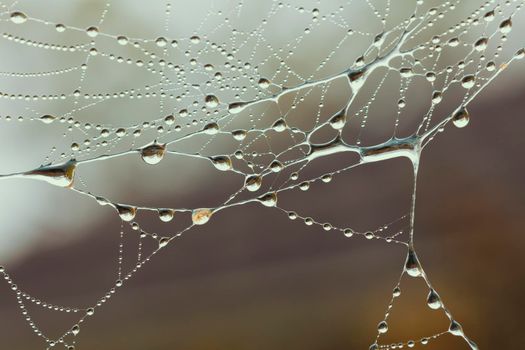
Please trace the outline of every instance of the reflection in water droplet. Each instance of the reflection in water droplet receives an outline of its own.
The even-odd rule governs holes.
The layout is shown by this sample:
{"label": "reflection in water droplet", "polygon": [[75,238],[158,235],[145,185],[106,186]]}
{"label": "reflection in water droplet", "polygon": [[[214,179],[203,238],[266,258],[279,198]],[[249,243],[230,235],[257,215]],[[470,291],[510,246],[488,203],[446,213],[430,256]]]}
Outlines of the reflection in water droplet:
{"label": "reflection in water droplet", "polygon": [[262,183],[262,179],[260,176],[256,175],[250,175],[246,177],[245,182],[245,186],[248,190],[252,192],[256,191],[260,188]]}
{"label": "reflection in water droplet", "polygon": [[219,99],[214,95],[208,95],[205,97],[205,101],[206,107],[211,108],[216,108],[219,104]]}
{"label": "reflection in water droplet", "polygon": [[464,336],[463,330],[461,325],[457,322],[454,320],[452,320],[450,325],[449,328],[449,332],[454,335],[457,336]]}
{"label": "reflection in water droplet", "polygon": [[441,300],[438,294],[432,289],[431,289],[428,295],[427,300],[427,304],[430,308],[435,310],[441,308],[442,305]]}
{"label": "reflection in water droplet", "polygon": [[475,83],[475,77],[472,75],[468,75],[464,77],[463,78],[461,82],[463,88],[468,89],[474,87]]}
{"label": "reflection in water droplet", "polygon": [[164,208],[162,209],[158,209],[158,212],[160,220],[164,222],[168,222],[172,220],[174,216],[174,209]]}
{"label": "reflection in water droplet", "polygon": [[54,116],[50,115],[44,115],[40,117],[40,121],[41,121],[46,124],[51,124],[56,118]]}
{"label": "reflection in water droplet", "polygon": [[421,276],[421,269],[419,261],[415,252],[413,249],[409,249],[405,265],[405,270],[407,274],[413,277],[417,277]]}
{"label": "reflection in water droplet", "polygon": [[216,156],[215,157],[211,157],[210,159],[215,167],[217,169],[221,171],[227,171],[232,169],[232,162],[229,156]]}
{"label": "reflection in water droplet", "polygon": [[147,163],[147,164],[154,165],[160,162],[163,158],[166,150],[165,145],[157,144],[155,141],[153,144],[146,146],[140,150],[143,161]]}
{"label": "reflection in water droplet", "polygon": [[277,202],[277,194],[274,192],[270,192],[258,198],[258,199],[263,205],[268,207],[272,207],[276,206]]}
{"label": "reflection in water droplet", "polygon": [[80,332],[80,328],[78,324],[77,324],[72,327],[71,332],[74,336],[78,335]]}
{"label": "reflection in water droplet", "polygon": [[383,334],[387,332],[388,330],[388,325],[386,321],[381,321],[378,325],[378,332],[381,334]]}
{"label": "reflection in water droplet", "polygon": [[137,209],[135,207],[124,205],[117,204],[115,206],[118,212],[121,219],[128,222],[134,219],[136,214]]}
{"label": "reflection in water droplet", "polygon": [[470,117],[468,110],[465,108],[461,108],[454,114],[452,120],[454,125],[459,128],[462,128],[468,125]]}
{"label": "reflection in water droplet", "polygon": [[502,34],[508,34],[512,29],[512,22],[511,18],[510,18],[501,22],[499,28]]}
{"label": "reflection in water droplet", "polygon": [[201,209],[197,209],[193,210],[192,215],[192,221],[194,225],[202,225],[207,223],[211,217],[213,213],[211,209],[205,208],[199,208]]}
{"label": "reflection in water droplet", "polygon": [[10,18],[11,21],[16,24],[21,24],[27,21],[27,16],[23,13],[18,11],[16,12],[11,13]]}
{"label": "reflection in water droplet", "polygon": [[68,187],[72,186],[74,179],[74,175],[76,167],[76,160],[71,160],[67,162],[59,165],[54,165],[41,167],[36,169],[22,174],[21,176],[45,181],[53,185],[61,187]]}
{"label": "reflection in water droplet", "polygon": [[246,106],[246,103],[244,102],[237,102],[229,104],[228,109],[228,111],[232,114],[236,114],[242,112]]}
{"label": "reflection in water droplet", "polygon": [[159,248],[162,248],[166,246],[169,242],[169,238],[168,237],[164,237],[159,240]]}

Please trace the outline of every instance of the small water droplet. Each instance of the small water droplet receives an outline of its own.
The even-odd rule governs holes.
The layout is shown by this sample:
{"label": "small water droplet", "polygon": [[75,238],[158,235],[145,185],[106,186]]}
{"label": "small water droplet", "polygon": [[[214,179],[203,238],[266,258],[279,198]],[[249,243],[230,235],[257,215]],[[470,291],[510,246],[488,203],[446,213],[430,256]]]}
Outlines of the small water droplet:
{"label": "small water droplet", "polygon": [[168,43],[167,39],[163,37],[159,37],[155,40],[155,44],[159,47],[166,47]]}
{"label": "small water droplet", "polygon": [[508,34],[512,29],[512,22],[511,18],[505,20],[500,23],[499,30],[504,34]]}
{"label": "small water droplet", "polygon": [[165,208],[161,208],[163,209],[158,209],[158,213],[160,220],[164,222],[168,222],[172,220],[174,216],[175,211],[173,209]]}
{"label": "small water droplet", "polygon": [[208,124],[203,128],[203,132],[209,135],[214,135],[218,133],[219,131],[219,126],[217,123],[213,122],[212,122]]}
{"label": "small water droplet", "polygon": [[285,130],[287,127],[287,125],[284,119],[283,118],[279,118],[272,126],[272,129],[277,132],[281,132]]}
{"label": "small water droplet", "polygon": [[117,38],[117,42],[118,44],[123,46],[128,44],[129,40],[126,36],[118,36]]}
{"label": "small water droplet", "polygon": [[236,114],[242,112],[246,107],[247,103],[243,102],[236,102],[229,104],[228,109],[229,113],[234,114]]}
{"label": "small water droplet", "polygon": [[240,141],[244,140],[246,138],[247,134],[248,133],[244,130],[235,130],[233,131],[232,132],[232,136],[233,136],[235,140]]}
{"label": "small water droplet", "polygon": [[50,115],[44,115],[40,117],[40,121],[41,121],[46,124],[51,124],[56,118],[54,116]]}
{"label": "small water droplet", "polygon": [[219,99],[214,95],[208,95],[206,96],[205,97],[205,101],[206,107],[211,108],[216,108],[219,104]]}
{"label": "small water droplet", "polygon": [[274,192],[270,192],[258,198],[258,199],[263,205],[268,207],[272,207],[276,206],[277,202],[277,194]]}
{"label": "small water droplet", "polygon": [[229,156],[215,156],[210,158],[210,159],[215,167],[217,169],[221,171],[228,171],[232,169],[232,162]]}
{"label": "small water droplet", "polygon": [[378,332],[381,334],[383,334],[387,332],[388,330],[388,325],[386,321],[381,321],[378,325]]}
{"label": "small water droplet", "polygon": [[169,242],[169,238],[168,237],[164,237],[159,240],[159,248],[162,248],[166,246]]}
{"label": "small water droplet", "polygon": [[454,320],[452,320],[450,325],[449,328],[449,332],[454,335],[457,336],[464,336],[464,333],[462,327],[459,323]]}
{"label": "small water droplet", "polygon": [[262,184],[262,180],[260,176],[256,175],[250,175],[246,177],[245,182],[245,186],[248,190],[249,191],[253,192],[258,190],[261,186]]}
{"label": "small water droplet", "polygon": [[417,277],[421,276],[421,267],[419,261],[415,252],[413,249],[409,249],[405,265],[405,270],[407,274],[413,277]]}
{"label": "small water droplet", "polygon": [[77,336],[80,332],[80,328],[78,324],[77,324],[72,327],[71,332],[74,336]]}
{"label": "small water droplet", "polygon": [[97,27],[93,26],[86,28],[86,33],[89,37],[93,38],[97,37],[99,33],[99,29]]}
{"label": "small water droplet", "polygon": [[269,80],[265,78],[261,78],[258,82],[259,87],[262,89],[266,89],[270,86],[270,82]]}
{"label": "small water droplet", "polygon": [[431,289],[428,295],[427,300],[427,304],[430,308],[435,310],[441,308],[442,305],[441,300],[438,294],[432,289]]}
{"label": "small water droplet", "polygon": [[475,83],[475,77],[472,75],[467,75],[461,80],[461,84],[463,88],[468,89],[474,87]]}
{"label": "small water droplet", "polygon": [[345,126],[346,122],[345,108],[341,110],[341,111],[336,114],[330,119],[329,123],[332,128],[336,130],[340,130]]}
{"label": "small water droplet", "polygon": [[117,204],[115,206],[119,214],[120,218],[124,221],[128,222],[134,219],[136,214],[137,210],[135,207],[124,205]]}

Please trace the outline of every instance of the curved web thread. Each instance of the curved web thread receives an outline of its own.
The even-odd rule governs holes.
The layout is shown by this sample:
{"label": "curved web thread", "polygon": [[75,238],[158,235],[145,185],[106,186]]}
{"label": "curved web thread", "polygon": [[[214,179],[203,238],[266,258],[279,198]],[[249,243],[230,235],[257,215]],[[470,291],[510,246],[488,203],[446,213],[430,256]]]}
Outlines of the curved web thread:
{"label": "curved web thread", "polygon": [[[464,128],[469,120],[468,104],[510,64],[525,56],[524,49],[506,50],[515,16],[523,6],[523,1],[488,1],[466,8],[459,2],[417,1],[400,7],[389,0],[331,3],[297,1],[256,4],[248,2],[214,2],[192,27],[193,34],[182,37],[170,31],[177,7],[165,3],[162,34],[151,38],[104,31],[105,21],[112,15],[110,2],[101,10],[98,20],[86,28],[40,18],[34,12],[18,10],[19,3],[1,5],[3,40],[10,45],[75,57],[69,65],[47,71],[2,71],[1,76],[22,81],[27,88],[30,80],[71,79],[71,93],[2,91],[0,97],[12,104],[22,105],[25,111],[17,120],[61,130],[61,142],[52,148],[40,168],[1,175],[2,181],[16,178],[40,180],[66,189],[97,204],[115,210],[122,221],[116,282],[104,295],[89,307],[72,307],[49,304],[20,289],[4,267],[0,268],[30,326],[49,348],[59,345],[73,350],[80,327],[155,255],[167,249],[195,226],[209,224],[218,212],[254,203],[278,210],[293,220],[351,237],[360,236],[406,247],[407,257],[370,349],[391,349],[427,343],[448,333],[462,338],[471,349],[478,349],[440,297],[418,259],[414,242],[414,226],[417,171],[422,150],[450,124]],[[411,207],[400,218],[363,232],[304,215],[279,203],[280,196],[297,189],[304,191],[360,166],[400,157],[408,158],[413,166],[414,182]],[[127,156],[140,158],[152,167],[173,156],[209,164],[212,170],[230,175],[238,183],[235,191],[226,194],[221,202],[203,208],[142,206],[136,203],[119,203],[89,189],[89,182],[82,179],[80,170],[95,162],[112,162]],[[444,312],[450,322],[449,328],[427,337],[384,345],[380,337],[388,331],[388,319],[405,277],[421,278],[428,288],[428,307]],[[80,315],[76,324],[58,336],[44,335],[27,310],[26,303]],[[116,91],[92,90],[87,81],[101,63],[137,76],[141,84]],[[138,122],[97,123],[85,118],[90,113],[111,114],[110,103],[120,100],[143,103],[148,115]],[[160,236],[141,227],[138,213],[153,212],[162,222],[182,221],[183,227],[170,235]],[[312,175],[310,170],[317,160],[343,153],[356,156],[346,164]],[[127,229],[141,237],[132,269],[124,268],[124,243]],[[16,34],[27,25],[51,33],[49,42],[31,38],[31,33]],[[274,27],[291,16],[298,21],[288,29],[290,35],[277,35]],[[391,104],[391,115],[379,115],[375,107],[383,97]],[[379,138],[371,131],[378,122],[388,130]],[[331,37],[321,50],[312,50],[317,39]],[[415,111],[409,109],[415,91],[425,101],[414,103]],[[146,251],[142,242],[155,241],[155,249]],[[62,35],[70,35],[68,44],[59,43]],[[298,64],[293,60],[299,55],[309,57]],[[14,118],[5,114],[2,121],[9,122]],[[254,9],[265,15],[258,19]]]}

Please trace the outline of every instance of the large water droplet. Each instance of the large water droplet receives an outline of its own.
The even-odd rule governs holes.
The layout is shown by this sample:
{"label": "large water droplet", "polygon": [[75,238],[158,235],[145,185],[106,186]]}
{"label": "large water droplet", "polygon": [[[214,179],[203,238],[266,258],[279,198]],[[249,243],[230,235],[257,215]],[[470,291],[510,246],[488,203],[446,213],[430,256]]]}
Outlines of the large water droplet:
{"label": "large water droplet", "polygon": [[277,202],[277,194],[274,192],[270,192],[258,198],[258,199],[263,205],[268,207],[272,207],[276,206]]}
{"label": "large water droplet", "polygon": [[505,20],[500,23],[499,30],[504,34],[508,34],[512,29],[512,22],[511,18]]}
{"label": "large water droplet", "polygon": [[76,167],[76,160],[71,160],[67,162],[59,165],[44,166],[28,172],[22,174],[23,177],[32,178],[45,181],[53,185],[61,187],[68,187],[72,186],[74,179],[74,174]]}
{"label": "large water droplet", "polygon": [[441,300],[438,294],[432,289],[431,289],[428,295],[427,300],[427,304],[430,308],[435,310],[440,308],[442,305]]}
{"label": "large water droplet", "polygon": [[454,335],[457,336],[464,336],[464,333],[462,327],[459,323],[454,320],[452,320],[450,325],[449,328],[449,332]]}
{"label": "large water droplet", "polygon": [[46,124],[51,124],[56,118],[54,116],[50,115],[44,115],[40,117],[40,121],[41,121]]}
{"label": "large water droplet", "polygon": [[93,26],[86,28],[86,33],[89,37],[93,38],[97,37],[99,33],[99,29],[97,27]]}
{"label": "large water droplet", "polygon": [[27,21],[27,16],[23,13],[18,11],[16,12],[11,13],[10,18],[11,21],[16,24],[21,24]]}
{"label": "large water droplet", "polygon": [[163,158],[166,150],[165,145],[154,142],[154,143],[147,146],[146,146],[140,150],[142,159],[148,164],[153,165],[159,163]]}
{"label": "large water droplet", "polygon": [[381,321],[378,325],[378,332],[381,334],[383,334],[387,332],[388,330],[388,325],[386,321]]}
{"label": "large water droplet", "polygon": [[72,327],[71,332],[74,336],[78,335],[80,332],[80,328],[78,324],[77,324]]}
{"label": "large water droplet", "polygon": [[245,182],[245,186],[248,190],[252,192],[256,191],[261,187],[262,181],[261,177],[257,175],[250,175],[246,177]]}
{"label": "large water droplet", "polygon": [[285,130],[287,127],[286,121],[282,118],[281,118],[274,122],[273,126],[272,124],[272,129],[277,132],[281,132]]}
{"label": "large water droplet", "polygon": [[158,212],[160,220],[164,222],[168,222],[172,220],[174,216],[175,211],[173,209],[165,208],[161,208],[163,209],[158,209]]}
{"label": "large water droplet", "polygon": [[232,169],[232,162],[229,156],[215,156],[210,158],[210,159],[215,167],[217,169],[221,171],[227,171]]}
{"label": "large water droplet", "polygon": [[206,96],[205,97],[205,101],[206,107],[211,108],[216,108],[219,104],[219,99],[214,95],[208,95]]}
{"label": "large water droplet", "polygon": [[468,110],[465,108],[461,108],[454,114],[452,120],[454,125],[459,128],[462,128],[468,125],[470,117]]}
{"label": "large water droplet", "polygon": [[135,207],[124,205],[117,204],[116,206],[115,206],[118,212],[121,219],[128,222],[134,219],[136,214],[137,210]]}
{"label": "large water droplet", "polygon": [[472,75],[467,75],[461,80],[461,84],[463,88],[468,89],[474,87],[475,83],[475,77]]}
{"label": "large water droplet", "polygon": [[234,114],[236,114],[242,112],[246,107],[247,103],[243,102],[236,102],[229,104],[228,109],[229,113]]}
{"label": "large water droplet", "polygon": [[192,221],[194,225],[202,225],[207,223],[211,217],[213,213],[211,209],[205,208],[199,208],[201,209],[196,209],[192,211]]}
{"label": "large water droplet", "polygon": [[337,130],[341,130],[344,126],[346,124],[346,120],[345,109],[343,109],[332,117],[329,122],[330,126],[334,129]]}
{"label": "large water droplet", "polygon": [[407,274],[413,277],[417,277],[421,276],[421,267],[419,261],[415,252],[413,249],[409,249],[405,265],[405,270]]}

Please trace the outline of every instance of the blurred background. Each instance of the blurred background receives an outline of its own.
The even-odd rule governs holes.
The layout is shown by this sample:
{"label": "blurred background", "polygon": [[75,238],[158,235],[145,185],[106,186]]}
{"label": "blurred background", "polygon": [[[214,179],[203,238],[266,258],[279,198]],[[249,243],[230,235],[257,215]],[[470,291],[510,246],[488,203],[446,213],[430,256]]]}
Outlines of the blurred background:
{"label": "blurred background", "polygon": [[[386,2],[364,3],[293,1],[281,13],[276,2],[201,1],[187,2],[173,1],[167,16],[165,2],[115,1],[67,1],[2,3],[2,75],[0,92],[22,96],[65,94],[65,99],[4,98],[0,100],[0,175],[32,169],[44,163],[115,152],[179,134],[163,134],[141,124],[187,108],[189,115],[180,119],[184,134],[198,129],[228,108],[224,101],[246,101],[275,91],[280,86],[295,86],[302,79],[329,76],[354,63],[380,31],[391,29],[414,10],[415,1],[386,11]],[[402,269],[406,254],[404,247],[358,236],[347,238],[339,232],[291,220],[279,210],[251,204],[217,212],[208,224],[193,228],[153,258],[83,325],[77,339],[76,349],[338,349],[366,349],[372,343]],[[520,348],[525,287],[523,244],[525,200],[523,143],[525,72],[522,61],[516,61],[469,104],[471,119],[468,127],[460,129],[450,126],[424,149],[419,169],[414,242],[427,275],[465,331],[483,349]],[[122,223],[114,211],[71,191],[35,181],[12,179],[0,182],[0,260],[20,289],[52,304],[88,308],[115,284]],[[227,199],[244,181],[237,174],[223,173],[198,160],[167,156],[158,166],[149,166],[133,155],[79,166],[75,185],[120,203],[159,207],[182,208],[213,207]],[[413,182],[411,164],[404,158],[361,166],[334,177],[330,183],[311,187],[307,192],[295,190],[278,199],[283,208],[361,232],[375,229],[409,213]],[[408,107],[394,132],[400,81],[390,77],[367,119],[357,111],[347,136],[368,145],[413,132],[429,108],[431,90],[426,82],[415,80],[405,96]],[[426,307],[427,288],[421,280],[404,278],[381,345],[419,339],[447,330],[448,321],[442,312]],[[43,342],[29,328],[7,283],[0,284],[0,348],[13,349],[43,349]],[[326,119],[346,101],[348,86],[336,81],[325,89],[314,90],[295,109],[285,105],[287,120],[305,130],[315,117]],[[85,124],[140,125],[141,137],[127,136],[105,146],[93,146],[101,140],[96,129],[67,131],[68,123],[46,125],[34,119],[44,114],[71,116]],[[51,311],[30,304],[26,307],[44,333],[56,338],[78,320],[77,315]],[[494,37],[488,58],[504,43],[499,60],[509,59],[522,44],[524,13],[513,16],[513,30],[507,41]],[[282,111],[263,106],[241,120],[231,120],[230,128],[268,126]],[[468,17],[482,2],[472,1],[450,12],[450,21],[426,29],[426,40]],[[219,139],[206,149],[201,139],[183,145],[185,151],[211,155],[233,152],[238,145]],[[90,105],[94,95],[125,91],[130,94],[158,91],[163,78],[169,98],[114,98]],[[166,236],[177,231],[178,216],[169,224],[139,212],[140,227]],[[496,4],[495,27],[474,27],[461,36],[469,44],[484,34],[490,35],[511,9]],[[352,164],[351,156],[336,156],[311,165],[307,170],[317,175]],[[124,229],[124,269],[133,268],[139,239],[133,231]],[[447,334],[423,347],[429,349],[466,349],[465,341]],[[78,47],[76,51],[48,49],[7,39],[6,34],[39,42]],[[435,124],[457,106],[458,91],[453,92],[431,122]],[[221,101],[216,113],[202,108],[202,97],[212,90]],[[24,78],[6,73],[55,71],[72,66],[71,72]],[[169,54],[153,42],[159,35],[179,41]],[[115,36],[122,34],[140,42],[140,48],[116,45]],[[30,17],[22,26],[11,22],[8,15],[16,9]],[[159,59],[163,58],[178,67],[161,79]],[[251,87],[263,76],[273,83],[266,92]],[[268,142],[286,148],[296,141],[272,136]],[[97,24],[101,34],[91,39],[82,29]],[[458,53],[443,50],[444,61],[458,62]],[[91,95],[91,100],[71,97],[76,89]],[[356,29],[352,39],[341,41],[349,27]],[[213,72],[202,75],[204,63],[213,63]],[[256,34],[229,37],[234,29]],[[375,12],[389,15],[384,27]],[[81,143],[85,137],[92,140],[92,151]],[[265,149],[255,141],[246,151]],[[55,25],[63,23],[68,30],[58,33]],[[443,5],[429,0],[424,9]],[[88,55],[89,47],[97,47],[98,55]],[[320,64],[329,53],[332,58],[326,66]],[[70,148],[76,141],[82,145],[78,152]],[[226,54],[211,50],[215,42]],[[150,70],[135,65],[141,58]],[[152,243],[144,243],[144,252],[153,249]],[[197,34],[202,42],[195,44],[190,38]],[[222,83],[214,77],[217,71],[223,75]],[[258,27],[267,18],[267,27]]]}

